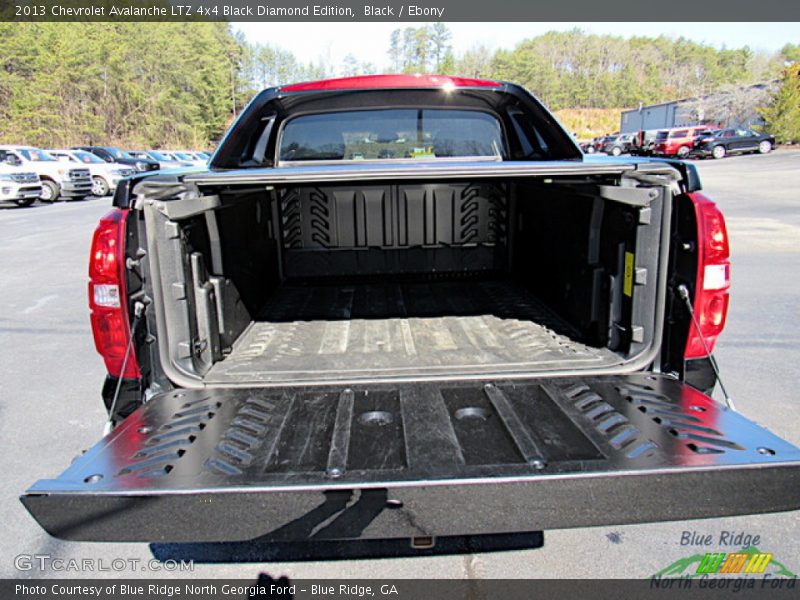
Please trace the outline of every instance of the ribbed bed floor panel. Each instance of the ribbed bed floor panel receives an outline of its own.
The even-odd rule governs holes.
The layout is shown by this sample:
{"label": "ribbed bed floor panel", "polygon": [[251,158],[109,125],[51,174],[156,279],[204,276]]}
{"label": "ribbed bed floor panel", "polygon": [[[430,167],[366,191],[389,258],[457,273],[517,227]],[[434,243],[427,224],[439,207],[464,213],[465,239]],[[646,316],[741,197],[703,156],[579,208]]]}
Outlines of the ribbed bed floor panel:
{"label": "ribbed bed floor panel", "polygon": [[571,339],[572,330],[526,290],[507,280],[475,281],[448,281],[307,285],[287,285],[279,289],[255,321],[237,341],[231,354],[214,366],[204,379],[210,383],[268,382],[293,383],[351,380],[527,373],[575,368],[596,368],[620,364],[620,357],[607,349],[589,347]]}

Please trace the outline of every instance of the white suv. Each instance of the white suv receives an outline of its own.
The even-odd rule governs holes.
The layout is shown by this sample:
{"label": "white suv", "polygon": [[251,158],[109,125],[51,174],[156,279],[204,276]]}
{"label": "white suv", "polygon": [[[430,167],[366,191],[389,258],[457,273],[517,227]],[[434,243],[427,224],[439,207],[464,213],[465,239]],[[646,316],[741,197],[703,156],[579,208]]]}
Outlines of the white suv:
{"label": "white suv", "polygon": [[60,197],[67,199],[81,199],[92,194],[92,182],[88,168],[72,168],[53,157],[43,150],[28,146],[0,146],[0,161],[37,173],[41,180],[42,190],[40,197],[43,201],[53,202]]}
{"label": "white suv", "polygon": [[40,178],[35,172],[28,172],[18,167],[12,166],[5,162],[0,162],[0,204],[6,204],[11,203],[21,206],[29,206],[41,195],[42,189]]}
{"label": "white suv", "polygon": [[119,163],[109,163],[89,152],[81,150],[61,149],[47,149],[48,154],[64,162],[76,163],[88,168],[92,179],[92,195],[101,197],[113,194],[119,181],[136,173],[135,168]]}

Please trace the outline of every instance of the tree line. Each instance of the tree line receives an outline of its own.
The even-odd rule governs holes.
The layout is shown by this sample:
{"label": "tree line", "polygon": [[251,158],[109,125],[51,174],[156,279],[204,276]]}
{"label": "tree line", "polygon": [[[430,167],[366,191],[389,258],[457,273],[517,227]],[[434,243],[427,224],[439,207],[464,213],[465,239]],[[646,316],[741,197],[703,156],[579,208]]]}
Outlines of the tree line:
{"label": "tree line", "polygon": [[237,75],[239,50],[226,24],[213,23],[19,23],[0,22],[0,139],[5,142],[50,146],[65,146],[78,143],[123,145],[129,148],[148,147],[155,145],[204,148],[224,128],[233,108],[231,89]]}
{"label": "tree line", "polygon": [[779,120],[796,108],[792,64],[800,60],[800,47],[791,44],[773,54],[742,48],[718,48],[681,38],[623,37],[591,34],[579,30],[546,33],[521,42],[511,50],[491,50],[480,43],[459,54],[453,51],[452,34],[443,23],[395,29],[387,41],[385,62],[361,62],[350,54],[337,66],[322,58],[314,62],[302,62],[289,50],[266,43],[248,41],[227,23],[20,23],[0,22],[0,142],[64,147],[76,143],[117,144],[126,147],[207,147],[217,140],[254,92],[267,87],[317,78],[366,74],[386,70],[393,72],[431,72],[516,81],[531,90],[551,108],[621,108],[707,94],[733,84],[747,84],[782,79],[783,85],[764,109],[765,119],[781,130],[783,139],[799,139],[800,132]]}

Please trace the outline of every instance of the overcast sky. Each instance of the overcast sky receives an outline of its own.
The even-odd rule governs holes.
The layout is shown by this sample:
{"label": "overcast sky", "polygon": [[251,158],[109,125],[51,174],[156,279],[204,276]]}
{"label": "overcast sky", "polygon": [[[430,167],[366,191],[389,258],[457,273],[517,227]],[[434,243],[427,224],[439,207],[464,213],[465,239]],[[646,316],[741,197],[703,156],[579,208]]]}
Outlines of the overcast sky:
{"label": "overcast sky", "polygon": [[[800,43],[800,23],[446,23],[453,34],[452,43],[457,54],[479,42],[491,48],[513,48],[519,41],[552,30],[569,30],[576,27],[591,33],[620,35],[626,37],[637,35],[657,36],[663,34],[674,37],[683,36],[699,42],[705,42],[715,46],[739,47],[747,45],[754,49],[777,50],[787,43]],[[362,62],[371,62],[384,71],[389,64],[386,54],[390,34],[394,29],[409,26],[420,26],[424,23],[307,23],[234,23],[250,41],[277,45],[293,52],[300,60],[316,62],[321,57],[335,67],[349,52]]]}

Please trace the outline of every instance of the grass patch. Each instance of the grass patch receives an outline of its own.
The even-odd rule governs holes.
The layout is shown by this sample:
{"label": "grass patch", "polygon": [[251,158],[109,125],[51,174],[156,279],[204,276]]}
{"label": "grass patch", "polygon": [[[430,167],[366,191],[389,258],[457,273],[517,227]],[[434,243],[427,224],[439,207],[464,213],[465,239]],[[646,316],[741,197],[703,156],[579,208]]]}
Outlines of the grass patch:
{"label": "grass patch", "polygon": [[555,111],[557,117],[570,133],[575,132],[579,140],[587,140],[597,136],[615,132],[619,130],[622,108],[601,109],[597,108],[574,108]]}

